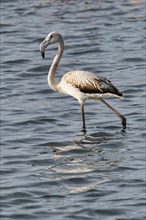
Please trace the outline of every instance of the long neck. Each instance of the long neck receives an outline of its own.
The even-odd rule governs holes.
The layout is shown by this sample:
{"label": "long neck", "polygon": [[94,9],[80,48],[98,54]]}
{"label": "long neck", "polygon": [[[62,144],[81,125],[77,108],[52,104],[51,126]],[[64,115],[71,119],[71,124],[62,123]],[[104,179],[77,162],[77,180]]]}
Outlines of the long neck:
{"label": "long neck", "polygon": [[57,68],[57,67],[62,56],[64,47],[64,42],[62,37],[59,42],[58,50],[56,56],[55,56],[49,71],[48,74],[48,83],[51,88],[56,91],[58,90],[57,87],[57,83],[55,81],[55,75]]}

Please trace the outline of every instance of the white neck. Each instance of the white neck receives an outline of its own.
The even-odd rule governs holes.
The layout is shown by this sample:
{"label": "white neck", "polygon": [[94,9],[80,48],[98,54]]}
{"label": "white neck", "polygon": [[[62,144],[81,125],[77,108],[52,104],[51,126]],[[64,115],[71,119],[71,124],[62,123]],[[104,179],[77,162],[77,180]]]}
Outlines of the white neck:
{"label": "white neck", "polygon": [[64,42],[62,37],[59,42],[59,44],[56,56],[55,56],[49,71],[48,74],[48,83],[51,88],[56,91],[58,91],[57,87],[57,83],[55,81],[55,75],[57,68],[57,67],[62,56],[64,47]]}

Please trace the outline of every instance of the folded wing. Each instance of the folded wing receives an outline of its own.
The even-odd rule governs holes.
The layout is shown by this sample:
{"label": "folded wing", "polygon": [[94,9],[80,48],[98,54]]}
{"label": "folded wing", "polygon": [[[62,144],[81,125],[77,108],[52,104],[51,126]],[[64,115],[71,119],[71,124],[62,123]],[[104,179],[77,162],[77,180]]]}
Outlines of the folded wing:
{"label": "folded wing", "polygon": [[92,93],[96,94],[95,93],[99,94],[98,93],[102,94],[107,93],[122,97],[123,96],[116,87],[112,84],[110,80],[109,80],[104,77],[103,77],[96,75],[93,73],[85,71],[72,71],[63,75],[62,80],[69,84],[70,84],[75,87],[79,89],[81,92],[86,93],[92,94]]}

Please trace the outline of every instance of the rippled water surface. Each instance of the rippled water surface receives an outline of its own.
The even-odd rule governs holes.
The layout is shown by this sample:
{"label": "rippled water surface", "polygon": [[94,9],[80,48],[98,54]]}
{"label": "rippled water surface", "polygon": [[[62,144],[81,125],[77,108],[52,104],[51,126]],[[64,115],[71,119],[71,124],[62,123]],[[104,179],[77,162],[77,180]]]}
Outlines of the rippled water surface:
{"label": "rippled water surface", "polygon": [[[1,170],[1,218],[5,220],[14,219],[40,219],[44,220],[48,219],[61,220],[75,219],[136,220],[145,220],[145,133],[144,118],[145,96],[145,51],[144,47],[145,23],[145,3],[141,0],[79,1],[28,0],[24,1],[20,0],[2,0],[1,7],[1,56]],[[109,103],[118,109],[127,119],[127,130],[125,134],[120,133],[121,125],[119,118],[99,103],[87,101],[85,106],[87,130],[85,135],[81,130],[81,117],[80,108],[77,100],[54,92],[48,87],[47,78],[47,73],[56,52],[56,46],[50,46],[46,52],[46,60],[41,58],[38,46],[50,31],[57,31],[63,34],[65,42],[65,50],[57,72],[58,81],[64,72],[74,69],[83,69],[97,73],[110,79],[124,95],[126,99],[110,99]]]}

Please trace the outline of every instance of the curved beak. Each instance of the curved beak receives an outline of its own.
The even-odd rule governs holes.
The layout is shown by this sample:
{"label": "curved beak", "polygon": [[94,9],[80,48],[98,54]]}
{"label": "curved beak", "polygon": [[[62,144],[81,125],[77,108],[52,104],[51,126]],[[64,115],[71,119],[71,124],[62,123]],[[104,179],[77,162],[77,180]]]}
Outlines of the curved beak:
{"label": "curved beak", "polygon": [[43,59],[45,58],[45,50],[49,44],[49,43],[46,39],[40,44],[40,48],[39,46],[41,54]]}

